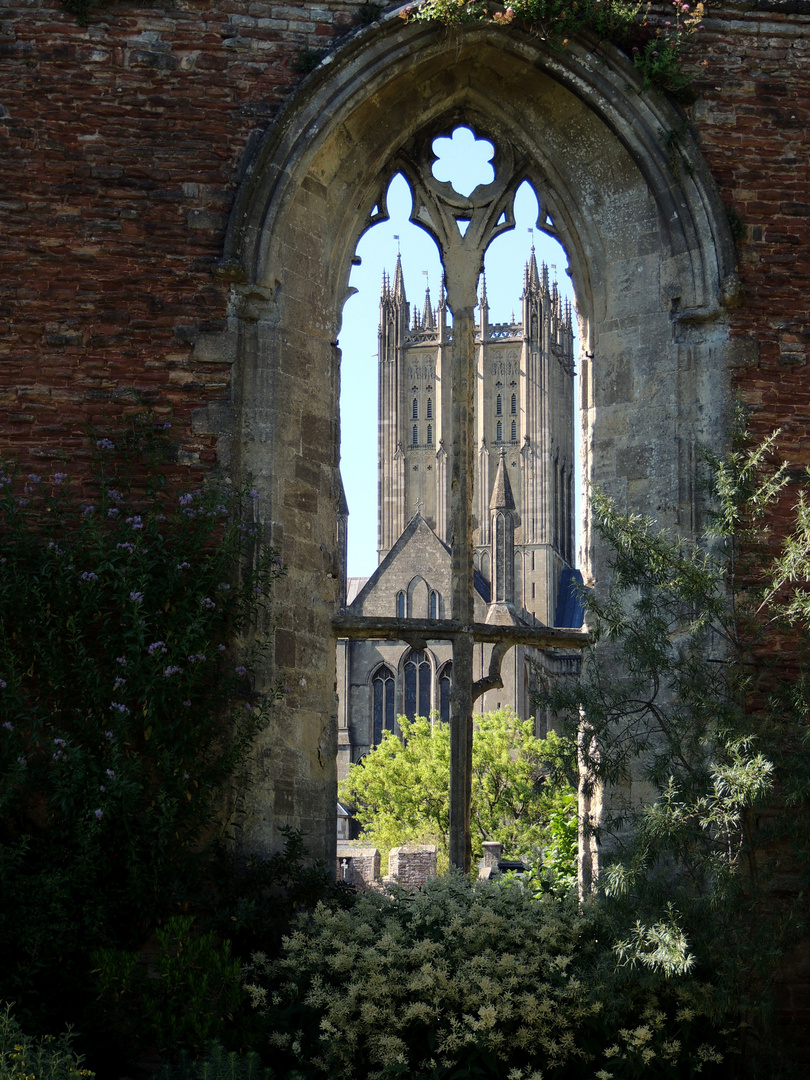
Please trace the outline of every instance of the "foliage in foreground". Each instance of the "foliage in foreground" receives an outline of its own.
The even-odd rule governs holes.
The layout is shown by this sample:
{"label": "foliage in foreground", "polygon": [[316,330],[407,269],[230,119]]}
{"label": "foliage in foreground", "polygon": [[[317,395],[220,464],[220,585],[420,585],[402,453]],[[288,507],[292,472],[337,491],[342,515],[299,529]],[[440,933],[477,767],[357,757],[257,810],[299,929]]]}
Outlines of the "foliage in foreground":
{"label": "foliage in foreground", "polygon": [[[547,782],[550,761],[558,759],[562,751],[554,734],[545,740],[535,737],[533,719],[524,722],[505,709],[475,717],[473,740],[472,808],[473,854],[480,858],[484,839],[502,842],[506,854],[516,856],[548,852],[548,858],[562,874],[575,874],[575,860],[561,817],[576,820],[571,788],[563,779],[554,784]],[[363,839],[378,847],[386,857],[391,847],[405,843],[435,843],[439,850],[439,870],[448,866],[450,742],[449,725],[419,717],[412,721],[401,715],[398,720],[401,737],[385,730],[381,743],[352,768],[340,789],[341,796],[356,806],[356,818],[363,828]]]}
{"label": "foliage in foreground", "polygon": [[25,1034],[12,1013],[12,1005],[6,1004],[0,1015],[0,1080],[93,1080],[94,1073],[82,1067],[83,1059],[72,1050],[69,1034],[65,1033],[58,1037],[48,1036],[33,1038]]}
{"label": "foliage in foreground", "polygon": [[683,975],[666,976],[662,969],[630,973],[615,962],[598,904],[579,909],[572,897],[537,896],[515,884],[471,882],[454,873],[430,881],[420,893],[397,888],[363,894],[349,911],[334,911],[322,906],[300,921],[276,964],[257,954],[246,974],[247,986],[268,1033],[261,1048],[283,1075],[341,1080],[384,1080],[407,1076],[416,1080],[448,1080],[452,1077],[531,1078],[686,1077],[700,1070],[705,1077],[722,1056],[710,1025],[716,1017],[713,988]]}
{"label": "foliage in foreground", "polygon": [[69,1022],[110,1035],[103,1013],[96,1018],[90,956],[94,948],[139,946],[163,920],[201,892],[223,821],[224,801],[256,730],[265,723],[274,695],[253,692],[250,673],[263,645],[236,655],[239,633],[266,608],[272,581],[282,571],[273,551],[260,549],[249,519],[253,494],[209,488],[180,494],[163,490],[163,466],[172,450],[160,425],[144,416],[129,429],[92,438],[94,471],[90,485],[77,492],[67,472],[22,475],[10,465],[0,471],[0,879],[0,996],[15,1001],[25,1024],[50,1031]]}
{"label": "foliage in foreground", "polygon": [[509,3],[494,3],[489,0],[422,0],[402,10],[402,18],[423,21],[438,21],[450,26],[482,22],[490,22],[504,27],[514,24],[548,41],[552,48],[563,49],[574,36],[584,31],[594,34],[599,41],[608,40],[626,51],[647,87],[652,86],[676,94],[683,94],[692,79],[682,68],[683,53],[690,41],[703,27],[704,4],[673,0],[671,18],[651,20],[648,0],[546,0],[513,0]]}
{"label": "foliage in foreground", "polygon": [[[697,974],[711,972],[729,1009],[738,1013],[746,1054],[756,1050],[776,957],[798,928],[784,892],[791,873],[796,896],[806,862],[810,763],[808,676],[806,581],[810,570],[810,521],[805,494],[800,494],[792,532],[780,554],[765,525],[790,476],[785,466],[773,465],[775,436],[759,444],[739,433],[728,458],[709,460],[707,528],[697,542],[673,538],[654,522],[618,513],[606,499],[595,498],[595,526],[612,551],[613,586],[585,597],[595,644],[585,658],[582,680],[554,686],[545,702],[571,737],[579,735],[579,759],[590,789],[608,792],[594,835],[602,862],[599,887],[615,925],[628,927],[618,951],[627,963],[644,966],[668,957],[686,957]],[[775,871],[782,876],[779,893],[770,888]],[[772,1060],[766,1072],[777,1074]]]}

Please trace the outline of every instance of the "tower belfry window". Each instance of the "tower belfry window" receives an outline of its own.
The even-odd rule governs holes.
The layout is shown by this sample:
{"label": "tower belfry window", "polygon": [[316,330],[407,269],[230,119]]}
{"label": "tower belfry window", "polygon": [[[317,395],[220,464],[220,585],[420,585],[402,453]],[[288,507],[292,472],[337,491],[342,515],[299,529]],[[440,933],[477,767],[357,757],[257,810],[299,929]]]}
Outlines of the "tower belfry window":
{"label": "tower belfry window", "polygon": [[501,442],[503,437],[502,432],[502,422],[498,421],[497,425],[496,434],[496,441]]}
{"label": "tower belfry window", "polygon": [[517,397],[514,392],[511,396],[511,405],[510,409],[511,415],[516,415],[517,411]]}
{"label": "tower belfry window", "polygon": [[418,419],[418,399],[414,398],[412,404],[412,419]]}
{"label": "tower belfry window", "polygon": [[426,415],[427,419],[432,419],[433,415],[432,398],[428,397],[426,404]]}
{"label": "tower belfry window", "polygon": [[418,425],[414,424],[412,431],[412,445],[417,447],[418,443]]}
{"label": "tower belfry window", "polygon": [[511,442],[517,442],[517,425],[515,419],[511,423]]}
{"label": "tower belfry window", "polygon": [[496,400],[496,416],[502,416],[502,398],[501,394],[498,394]]}
{"label": "tower belfry window", "polygon": [[430,447],[433,443],[432,424],[427,424],[426,444]]}

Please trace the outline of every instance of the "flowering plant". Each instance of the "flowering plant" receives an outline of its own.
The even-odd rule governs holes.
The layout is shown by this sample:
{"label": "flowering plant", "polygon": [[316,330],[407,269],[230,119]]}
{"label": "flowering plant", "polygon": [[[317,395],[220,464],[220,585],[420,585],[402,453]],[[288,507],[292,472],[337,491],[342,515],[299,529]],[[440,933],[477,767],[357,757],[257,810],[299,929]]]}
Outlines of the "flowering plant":
{"label": "flowering plant", "polygon": [[[242,648],[240,634],[251,620],[268,627],[269,590],[281,567],[274,552],[263,546],[253,523],[256,494],[213,485],[178,496],[163,483],[163,466],[171,452],[167,436],[146,416],[128,430],[97,435],[92,439],[93,476],[88,480],[63,472],[35,474],[7,464],[0,473],[0,874],[5,882],[0,905],[0,994],[47,1015],[48,1001],[72,1002],[79,1016],[83,994],[90,994],[90,950],[102,945],[130,945],[195,887],[213,843],[227,825],[226,802],[236,773],[276,694],[256,689],[253,676],[265,642]],[[72,986],[68,995],[60,971]]]}
{"label": "flowering plant", "polygon": [[691,80],[681,65],[684,49],[694,35],[703,29],[704,4],[702,0],[692,5],[684,0],[671,0],[672,15],[663,17],[651,14],[652,0],[512,0],[508,3],[496,3],[489,0],[424,0],[402,9],[401,17],[407,21],[438,21],[448,25],[461,25],[486,21],[504,27],[514,24],[542,37],[554,48],[563,48],[579,31],[589,31],[601,39],[609,40],[627,52],[647,87],[653,86],[676,94],[683,93]]}

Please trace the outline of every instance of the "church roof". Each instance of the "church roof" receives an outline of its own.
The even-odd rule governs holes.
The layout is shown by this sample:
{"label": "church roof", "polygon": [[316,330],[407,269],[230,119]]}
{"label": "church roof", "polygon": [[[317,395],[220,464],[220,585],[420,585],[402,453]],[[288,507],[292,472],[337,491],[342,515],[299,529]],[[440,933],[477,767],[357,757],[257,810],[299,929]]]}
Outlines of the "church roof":
{"label": "church roof", "polygon": [[346,604],[350,605],[368,581],[369,577],[347,577],[347,583]]}
{"label": "church roof", "polygon": [[[364,602],[371,596],[386,573],[405,552],[411,542],[416,540],[417,534],[421,533],[423,542],[428,547],[419,551],[419,563],[423,570],[436,567],[439,560],[445,560],[449,570],[451,555],[450,549],[438,536],[418,511],[412,518],[386,556],[368,579],[348,579],[347,588],[347,606],[352,606],[357,614],[362,614]],[[490,600],[490,586],[476,569],[474,576],[474,587],[481,600],[487,605]],[[351,582],[364,583],[352,593]]]}

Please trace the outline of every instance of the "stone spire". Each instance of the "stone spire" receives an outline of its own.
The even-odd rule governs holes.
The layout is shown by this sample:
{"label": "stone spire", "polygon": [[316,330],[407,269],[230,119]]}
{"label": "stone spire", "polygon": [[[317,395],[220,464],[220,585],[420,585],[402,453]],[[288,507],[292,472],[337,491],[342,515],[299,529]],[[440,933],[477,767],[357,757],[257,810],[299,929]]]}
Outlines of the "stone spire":
{"label": "stone spire", "polygon": [[394,279],[393,294],[393,299],[402,303],[406,301],[403,272],[401,262],[401,254],[398,253]]}
{"label": "stone spire", "polygon": [[506,624],[515,624],[519,622],[514,605],[514,594],[515,530],[519,522],[510,480],[506,466],[506,450],[501,447],[497,471],[489,506],[491,522],[491,600],[487,618],[487,623]]}
{"label": "stone spire", "polygon": [[429,285],[428,284],[426,291],[422,321],[422,328],[425,330],[432,330],[436,327],[431,301]]}

